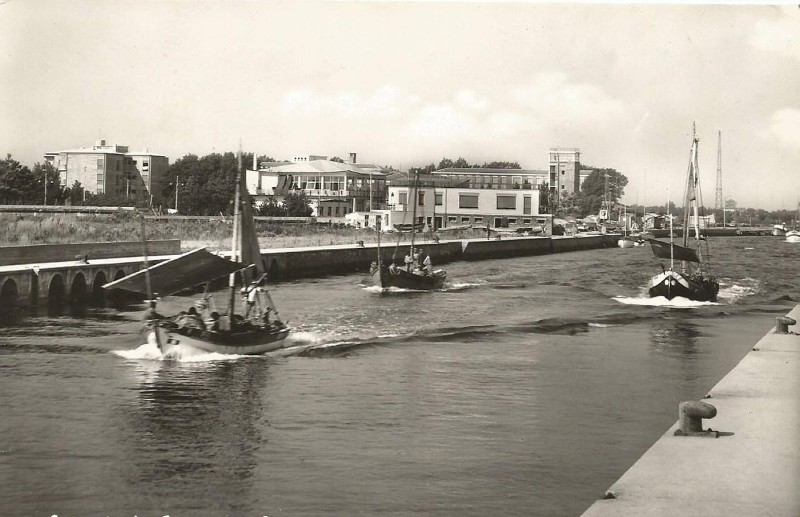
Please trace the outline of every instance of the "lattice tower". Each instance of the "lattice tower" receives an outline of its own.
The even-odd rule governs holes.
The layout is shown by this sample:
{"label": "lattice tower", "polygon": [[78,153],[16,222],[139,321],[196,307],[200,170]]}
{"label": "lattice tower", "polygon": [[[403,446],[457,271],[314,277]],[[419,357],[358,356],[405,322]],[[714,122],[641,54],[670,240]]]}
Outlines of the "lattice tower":
{"label": "lattice tower", "polygon": [[717,170],[716,181],[716,188],[715,209],[725,209],[724,203],[723,196],[722,184],[721,149],[721,131],[719,131],[718,136]]}

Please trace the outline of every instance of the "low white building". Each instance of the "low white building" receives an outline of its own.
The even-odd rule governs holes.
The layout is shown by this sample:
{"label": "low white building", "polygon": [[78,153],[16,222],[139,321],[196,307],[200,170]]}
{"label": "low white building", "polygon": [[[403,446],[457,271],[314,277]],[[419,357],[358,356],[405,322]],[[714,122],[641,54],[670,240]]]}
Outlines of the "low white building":
{"label": "low white building", "polygon": [[486,226],[494,228],[514,228],[549,224],[551,215],[539,214],[539,191],[534,189],[526,190],[515,188],[496,188],[492,189],[474,188],[469,181],[460,182],[442,178],[427,178],[418,180],[416,186],[412,180],[403,180],[395,182],[388,187],[389,195],[389,226],[396,227],[413,224],[426,225],[433,230],[457,226]]}

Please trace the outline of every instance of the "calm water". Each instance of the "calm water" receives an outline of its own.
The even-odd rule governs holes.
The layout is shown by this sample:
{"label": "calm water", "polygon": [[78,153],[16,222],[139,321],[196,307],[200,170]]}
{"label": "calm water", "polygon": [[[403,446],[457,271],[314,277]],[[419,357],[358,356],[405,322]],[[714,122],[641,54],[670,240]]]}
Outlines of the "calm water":
{"label": "calm water", "polygon": [[[89,309],[60,315],[15,315],[0,328],[0,515],[235,516],[404,515],[580,515],[676,420],[678,401],[702,397],[800,297],[799,248],[770,237],[717,238],[712,244],[722,285],[720,304],[674,308],[645,305],[644,285],[659,268],[649,248],[602,250],[538,257],[447,264],[451,284],[444,292],[380,294],[358,286],[359,274],[278,284],[271,291],[283,315],[296,330],[289,350],[269,357],[192,356],[178,362],[150,359],[139,330],[140,310]],[[176,297],[159,307],[165,312],[186,307],[192,300]]]}

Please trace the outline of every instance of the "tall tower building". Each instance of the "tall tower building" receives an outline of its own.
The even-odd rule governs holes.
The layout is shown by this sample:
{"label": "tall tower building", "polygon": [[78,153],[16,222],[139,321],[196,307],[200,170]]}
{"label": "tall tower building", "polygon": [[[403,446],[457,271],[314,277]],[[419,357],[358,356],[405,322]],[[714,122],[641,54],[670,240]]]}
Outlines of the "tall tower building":
{"label": "tall tower building", "polygon": [[579,192],[580,188],[580,150],[577,148],[569,148],[551,147],[549,153],[550,191],[559,191],[559,195],[572,194]]}

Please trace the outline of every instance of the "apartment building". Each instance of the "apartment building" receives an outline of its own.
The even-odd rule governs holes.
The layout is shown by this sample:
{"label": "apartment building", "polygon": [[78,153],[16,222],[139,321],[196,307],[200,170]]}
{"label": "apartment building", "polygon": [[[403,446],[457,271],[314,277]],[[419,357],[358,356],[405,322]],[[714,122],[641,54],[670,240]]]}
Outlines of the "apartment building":
{"label": "apartment building", "polygon": [[131,152],[127,146],[109,144],[101,138],[90,148],[82,148],[46,153],[43,158],[59,172],[61,186],[72,187],[77,180],[86,192],[97,194],[110,194],[139,199],[147,199],[161,192],[165,181],[165,175],[169,165],[167,156],[147,151]]}

